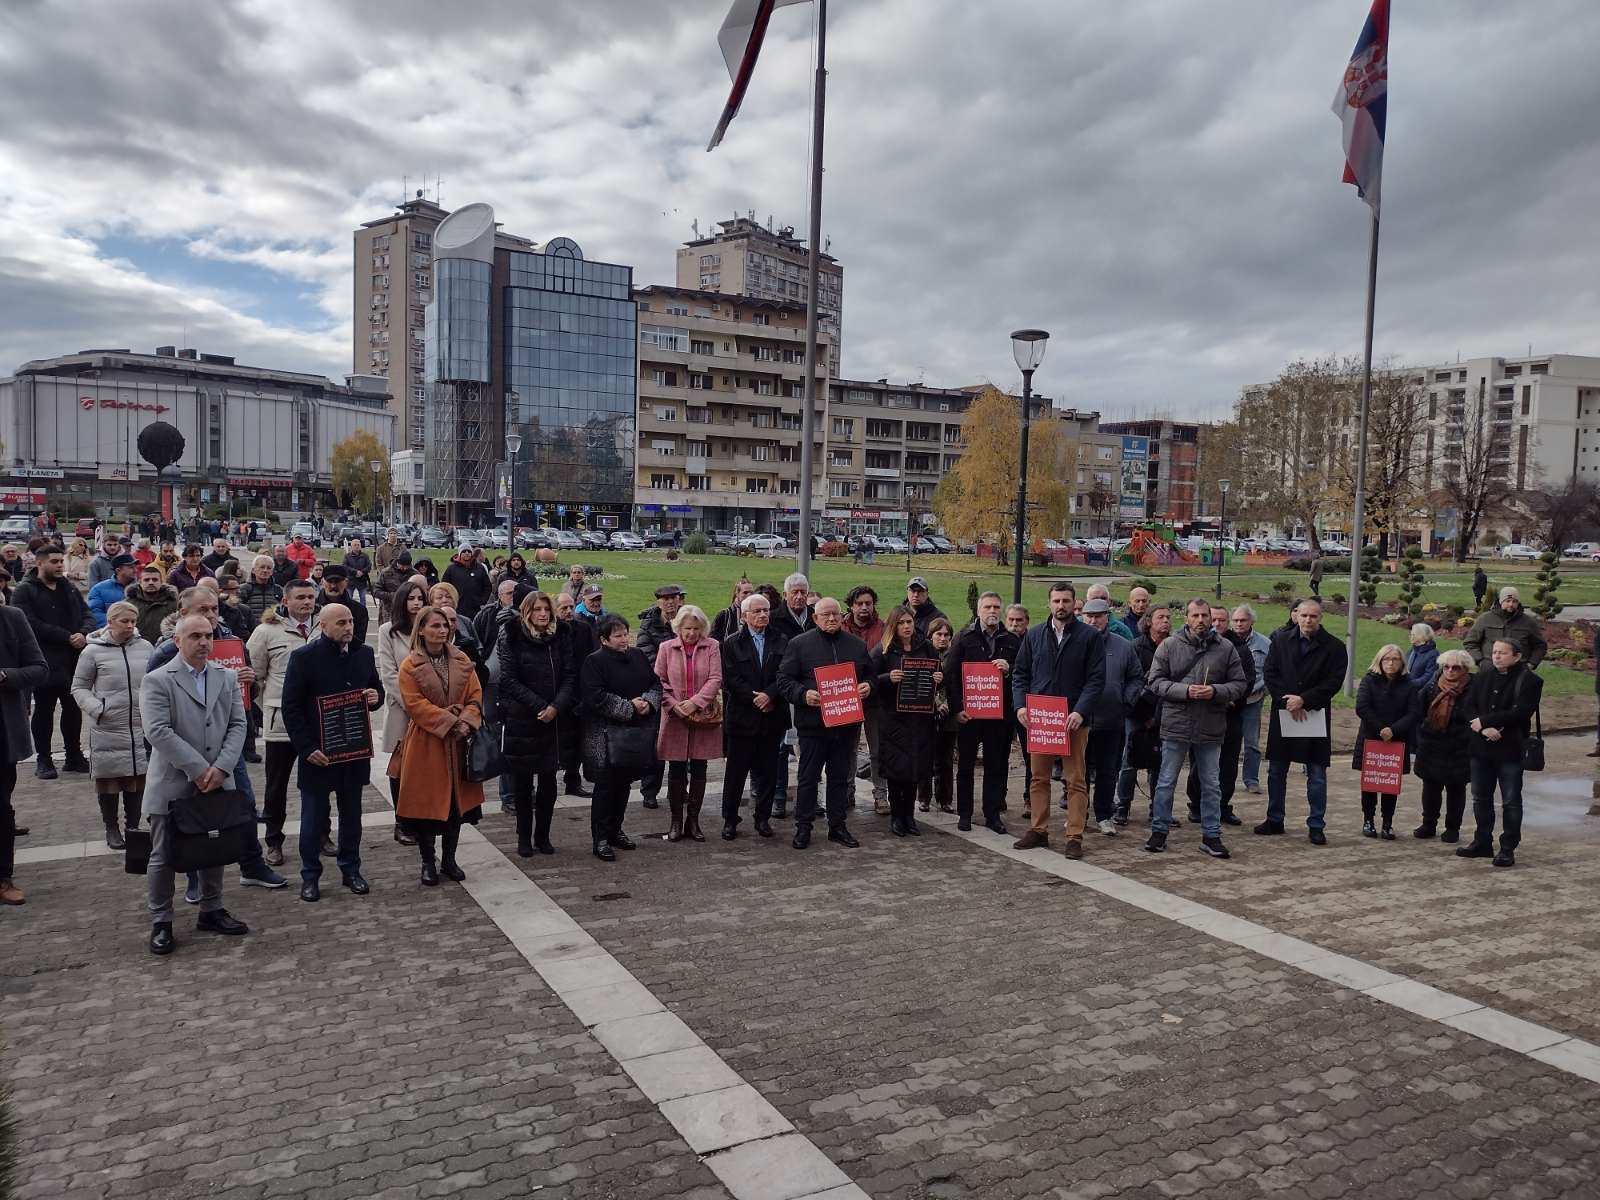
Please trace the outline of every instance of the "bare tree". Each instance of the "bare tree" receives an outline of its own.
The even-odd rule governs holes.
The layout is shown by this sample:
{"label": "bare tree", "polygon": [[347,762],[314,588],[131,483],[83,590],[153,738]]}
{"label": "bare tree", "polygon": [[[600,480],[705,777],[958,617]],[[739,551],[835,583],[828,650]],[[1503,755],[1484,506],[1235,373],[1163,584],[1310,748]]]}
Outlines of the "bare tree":
{"label": "bare tree", "polygon": [[1508,510],[1515,491],[1510,480],[1511,440],[1509,425],[1491,424],[1489,402],[1482,383],[1471,400],[1453,392],[1448,402],[1446,433],[1442,466],[1443,486],[1433,500],[1436,505],[1454,507],[1457,515],[1454,561],[1463,563],[1486,517],[1492,518]]}
{"label": "bare tree", "polygon": [[1572,478],[1559,490],[1546,489],[1527,492],[1521,500],[1543,529],[1547,548],[1559,554],[1566,545],[1600,521],[1600,485]]}
{"label": "bare tree", "polygon": [[[1397,557],[1403,543],[1402,530],[1408,518],[1421,516],[1423,457],[1428,422],[1427,393],[1413,375],[1388,364],[1373,374],[1369,406],[1365,487],[1367,528],[1380,536],[1380,554],[1392,544]],[[1354,504],[1361,379],[1359,371],[1352,371],[1348,384],[1354,415],[1346,439],[1343,433],[1331,462],[1329,499],[1344,511],[1353,513]]]}
{"label": "bare tree", "polygon": [[1352,408],[1348,386],[1349,362],[1330,357],[1291,363],[1272,384],[1243,393],[1235,415],[1243,434],[1241,473],[1249,482],[1250,496],[1258,514],[1285,526],[1298,523],[1306,529],[1314,551],[1320,550],[1316,522],[1328,501],[1332,468],[1348,447],[1341,444]]}

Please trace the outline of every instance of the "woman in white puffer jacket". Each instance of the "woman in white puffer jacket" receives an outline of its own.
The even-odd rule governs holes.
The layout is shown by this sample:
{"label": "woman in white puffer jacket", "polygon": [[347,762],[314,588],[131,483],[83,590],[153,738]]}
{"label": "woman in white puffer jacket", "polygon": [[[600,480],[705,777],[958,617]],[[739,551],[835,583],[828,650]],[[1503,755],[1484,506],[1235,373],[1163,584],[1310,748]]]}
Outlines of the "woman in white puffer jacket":
{"label": "woman in white puffer jacket", "polygon": [[128,601],[118,601],[107,608],[107,626],[88,635],[86,646],[77,660],[71,694],[84,715],[88,730],[90,765],[109,848],[122,849],[126,844],[116,816],[119,793],[127,829],[138,827],[148,754],[139,711],[139,689],[153,648],[137,631],[138,608]]}

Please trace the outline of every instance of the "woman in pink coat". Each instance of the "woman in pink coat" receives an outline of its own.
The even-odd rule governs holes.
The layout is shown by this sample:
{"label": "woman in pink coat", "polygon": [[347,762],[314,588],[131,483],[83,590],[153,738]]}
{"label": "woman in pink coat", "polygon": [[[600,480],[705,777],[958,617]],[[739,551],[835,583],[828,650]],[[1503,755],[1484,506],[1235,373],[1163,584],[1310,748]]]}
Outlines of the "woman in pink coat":
{"label": "woman in pink coat", "polygon": [[668,764],[668,785],[671,825],[665,839],[675,843],[685,836],[697,841],[705,840],[698,821],[705,794],[708,761],[723,756],[720,692],[721,670],[719,644],[707,636],[708,622],[703,610],[693,605],[682,605],[671,624],[675,637],[659,646],[654,669],[662,684],[661,721],[657,746],[658,759]]}

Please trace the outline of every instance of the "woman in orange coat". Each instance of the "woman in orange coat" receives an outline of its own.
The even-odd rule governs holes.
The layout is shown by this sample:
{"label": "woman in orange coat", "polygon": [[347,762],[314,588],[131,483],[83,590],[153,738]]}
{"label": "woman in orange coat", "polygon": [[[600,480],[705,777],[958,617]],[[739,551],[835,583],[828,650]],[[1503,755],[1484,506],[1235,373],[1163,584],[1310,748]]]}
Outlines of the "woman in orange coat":
{"label": "woman in orange coat", "polygon": [[[389,763],[389,774],[400,779],[396,814],[415,833],[422,860],[421,883],[436,887],[440,873],[459,883],[466,877],[455,861],[461,823],[478,823],[483,797],[482,785],[464,779],[464,742],[482,723],[482,691],[471,659],[451,643],[455,625],[443,610],[429,605],[416,614],[410,652],[397,672],[401,697],[410,726]],[[442,859],[436,866],[434,838],[442,833]]]}

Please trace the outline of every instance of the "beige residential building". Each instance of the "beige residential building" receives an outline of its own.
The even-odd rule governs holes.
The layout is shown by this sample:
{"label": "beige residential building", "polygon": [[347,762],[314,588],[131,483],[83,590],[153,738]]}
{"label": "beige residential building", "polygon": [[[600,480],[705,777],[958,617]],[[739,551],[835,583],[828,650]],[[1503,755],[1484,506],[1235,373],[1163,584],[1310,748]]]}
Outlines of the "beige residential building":
{"label": "beige residential building", "polygon": [[[770,300],[801,310],[802,324],[809,294],[809,250],[805,242],[795,237],[793,227],[774,228],[758,224],[753,214],[718,223],[718,234],[690,241],[677,251],[677,286],[684,288]],[[839,375],[842,322],[842,266],[824,251],[820,262],[818,318],[819,330],[829,340],[828,361],[830,377]]]}
{"label": "beige residential building", "polygon": [[[794,534],[798,528],[804,385],[805,313],[803,305],[682,287],[650,286],[634,290],[638,311],[638,418],[635,502],[639,526]],[[815,511],[822,509],[827,386],[824,361],[819,361],[812,492]]]}

